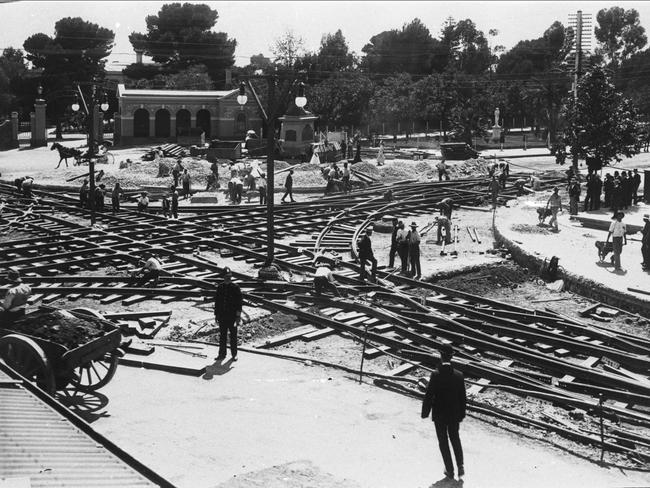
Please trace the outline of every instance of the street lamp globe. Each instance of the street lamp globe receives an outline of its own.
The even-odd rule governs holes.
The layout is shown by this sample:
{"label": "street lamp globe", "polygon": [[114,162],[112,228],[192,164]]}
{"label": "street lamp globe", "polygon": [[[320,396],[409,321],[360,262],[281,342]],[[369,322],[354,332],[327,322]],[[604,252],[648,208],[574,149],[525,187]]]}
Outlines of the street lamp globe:
{"label": "street lamp globe", "polygon": [[108,110],[109,106],[109,104],[105,101],[101,103],[100,107],[102,111],[102,112],[106,112]]}
{"label": "street lamp globe", "polygon": [[307,101],[306,97],[304,95],[304,90],[305,86],[303,82],[301,82],[298,86],[298,92],[296,97],[295,98],[295,103],[297,107],[302,108],[306,105]]}
{"label": "street lamp globe", "polygon": [[72,103],[71,108],[74,112],[77,112],[80,108],[80,107],[79,103],[75,101],[75,102]]}
{"label": "street lamp globe", "polygon": [[239,105],[244,106],[247,102],[248,98],[246,94],[245,86],[244,82],[241,82],[240,85],[239,90],[239,94],[237,97],[237,101]]}

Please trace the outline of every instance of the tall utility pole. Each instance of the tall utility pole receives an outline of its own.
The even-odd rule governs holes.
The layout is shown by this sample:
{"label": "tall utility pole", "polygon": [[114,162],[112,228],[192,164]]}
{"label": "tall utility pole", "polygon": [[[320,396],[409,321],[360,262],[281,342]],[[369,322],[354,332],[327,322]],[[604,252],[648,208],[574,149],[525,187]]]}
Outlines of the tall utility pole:
{"label": "tall utility pole", "polygon": [[[576,14],[569,14],[569,26],[573,29],[574,35],[573,41],[574,67],[573,95],[576,102],[578,98],[578,87],[579,81],[583,73],[583,53],[590,50],[591,34],[591,14],[585,14],[579,9]],[[577,174],[578,170],[578,153],[577,148],[572,148],[573,158],[573,165],[574,173]],[[578,134],[575,138],[577,141]]]}

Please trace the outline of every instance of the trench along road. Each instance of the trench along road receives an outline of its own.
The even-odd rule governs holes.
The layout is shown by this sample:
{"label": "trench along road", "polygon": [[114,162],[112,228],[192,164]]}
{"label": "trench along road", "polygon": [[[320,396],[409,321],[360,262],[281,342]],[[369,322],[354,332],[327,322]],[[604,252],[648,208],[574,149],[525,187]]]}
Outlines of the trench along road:
{"label": "trench along road", "polygon": [[[650,439],[643,433],[650,429],[650,340],[588,324],[555,312],[516,306],[379,270],[377,283],[360,282],[355,243],[362,230],[387,215],[403,218],[434,213],[441,199],[451,197],[455,203],[471,205],[488,194],[485,180],[467,179],[436,183],[399,182],[391,185],[375,185],[348,195],[335,194],[308,202],[275,207],[276,238],[289,240],[289,244],[276,243],[275,263],[282,271],[307,275],[314,272],[313,257],[326,250],[340,256],[336,277],[351,298],[337,299],[310,294],[310,285],[285,281],[260,281],[250,274],[234,273],[248,305],[291,314],[312,327],[303,337],[311,341],[334,333],[369,342],[372,354],[389,354],[404,362],[393,377],[376,380],[385,386],[414,396],[423,393],[416,380],[404,375],[416,369],[431,370],[435,365],[441,343],[451,343],[456,351],[457,365],[471,383],[469,409],[512,422],[552,431],[579,442],[599,445],[644,464],[650,462]],[[181,300],[209,301],[223,266],[201,255],[201,251],[216,251],[259,268],[266,259],[266,209],[261,206],[184,208],[183,220],[170,220],[153,213],[139,213],[126,209],[118,215],[98,211],[96,227],[75,223],[89,214],[78,206],[75,198],[59,193],[36,191],[37,204],[14,193],[12,186],[0,185],[0,194],[6,199],[0,214],[0,231],[15,227],[33,237],[0,242],[0,260],[4,267],[18,267],[33,290],[32,302],[46,304],[61,298],[72,300],[92,294],[103,304],[119,301],[126,305],[153,299],[165,303]],[[579,424],[551,418],[547,421],[525,418],[482,402],[480,391],[489,387],[524,397],[536,398],[605,419],[604,438]],[[164,270],[157,288],[135,287],[129,277],[86,274],[110,266],[123,270],[134,265],[153,249],[163,258]],[[513,188],[500,194],[501,201],[516,197]],[[309,240],[290,240],[298,234],[312,234]]]}

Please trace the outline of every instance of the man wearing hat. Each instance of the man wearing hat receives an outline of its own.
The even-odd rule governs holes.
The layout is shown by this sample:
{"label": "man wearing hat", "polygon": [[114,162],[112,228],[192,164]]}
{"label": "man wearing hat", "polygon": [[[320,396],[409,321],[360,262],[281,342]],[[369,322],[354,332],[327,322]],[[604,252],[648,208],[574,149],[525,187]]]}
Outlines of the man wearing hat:
{"label": "man wearing hat", "polygon": [[372,266],[371,271],[373,281],[376,280],[377,261],[373,254],[371,238],[373,231],[373,227],[368,227],[364,236],[360,240],[358,246],[358,254],[360,262],[360,280],[365,281],[366,275],[365,265],[366,267],[366,261],[370,262]]}
{"label": "man wearing hat", "polygon": [[314,276],[314,291],[316,295],[320,295],[324,291],[328,290],[338,297],[342,297],[341,296],[334,282],[334,278],[331,269],[331,265],[327,258],[320,256],[315,259],[316,270]]}
{"label": "man wearing hat", "polygon": [[[569,195],[570,203],[570,215],[577,215],[581,191],[580,185],[574,176],[571,180],[568,191]],[[585,211],[588,209],[590,192],[591,192],[592,178],[589,174],[587,182],[587,196],[585,200]]]}
{"label": "man wearing hat", "polygon": [[147,259],[142,267],[136,271],[136,275],[142,274],[140,278],[137,282],[135,286],[144,286],[149,280],[153,280],[153,286],[156,287],[158,283],[161,270],[164,267],[154,251],[145,255]]}
{"label": "man wearing hat", "polygon": [[622,271],[620,259],[623,246],[627,244],[626,235],[626,226],[622,221],[624,214],[623,212],[616,212],[613,218],[612,216],[613,221],[610,225],[606,243],[612,238],[613,252],[612,262],[615,267],[615,271]]}
{"label": "man wearing hat", "polygon": [[267,187],[266,174],[261,172],[260,177],[258,183],[259,199],[260,205],[265,205],[267,202]]}
{"label": "man wearing hat", "polygon": [[408,252],[410,264],[410,274],[417,279],[421,277],[420,254],[420,245],[421,237],[418,232],[416,223],[412,222],[410,231],[409,231],[407,236],[408,246]]}
{"label": "man wearing hat", "polygon": [[232,273],[230,269],[226,267],[223,271],[223,282],[217,286],[215,294],[215,306],[214,308],[215,320],[219,327],[220,334],[219,345],[219,352],[216,359],[221,360],[225,358],[228,339],[228,333],[230,333],[230,349],[233,361],[237,361],[237,328],[241,321],[241,315],[243,303],[242,293],[239,285],[232,283]]}
{"label": "man wearing hat", "polygon": [[7,279],[11,285],[6,294],[3,300],[0,304],[0,319],[4,322],[12,322],[25,314],[28,299],[32,291],[30,287],[22,282],[19,271],[14,269],[10,269],[7,274]]}
{"label": "man wearing hat", "polygon": [[644,223],[644,227],[642,230],[642,252],[643,260],[642,267],[645,271],[650,269],[650,214],[644,214],[643,219]]}
{"label": "man wearing hat", "polygon": [[466,411],[466,390],[462,373],[454,369],[451,363],[453,355],[453,348],[448,344],[443,344],[440,349],[441,362],[437,370],[432,373],[428,384],[422,406],[421,417],[426,419],[431,411],[431,417],[435,425],[440,450],[445,467],[445,477],[454,478],[454,468],[448,442],[451,442],[458,469],[459,479],[464,475],[464,463],[462,446],[459,434],[459,424],[464,419]]}
{"label": "man wearing hat", "polygon": [[553,227],[554,232],[559,232],[557,220],[557,216],[558,212],[562,210],[562,205],[561,198],[559,195],[559,188],[555,187],[551,196],[550,196],[546,206],[546,210],[550,208],[551,214],[551,218],[548,225]]}

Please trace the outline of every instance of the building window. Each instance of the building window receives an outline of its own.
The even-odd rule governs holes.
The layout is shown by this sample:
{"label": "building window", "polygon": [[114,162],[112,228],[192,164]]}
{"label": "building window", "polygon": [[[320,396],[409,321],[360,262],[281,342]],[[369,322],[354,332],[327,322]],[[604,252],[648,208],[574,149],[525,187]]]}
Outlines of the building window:
{"label": "building window", "polygon": [[302,141],[306,141],[313,142],[314,134],[314,132],[310,124],[306,125],[305,125],[302,131]]}
{"label": "building window", "polygon": [[205,135],[205,139],[208,140],[211,135],[211,115],[209,111],[205,109],[197,111],[196,120],[196,124],[197,128],[201,128]]}
{"label": "building window", "polygon": [[187,109],[182,109],[177,112],[176,117],[176,131],[178,136],[186,136],[190,134],[191,122],[191,114]]}
{"label": "building window", "polygon": [[170,117],[170,113],[165,109],[161,109],[156,112],[155,119],[155,138],[166,138],[170,137],[171,128]]}
{"label": "building window", "polygon": [[295,130],[287,130],[285,134],[285,141],[291,141],[295,142],[296,140],[296,136],[297,134]]}
{"label": "building window", "polygon": [[133,137],[149,137],[149,113],[146,109],[140,108],[134,112],[134,128]]}

